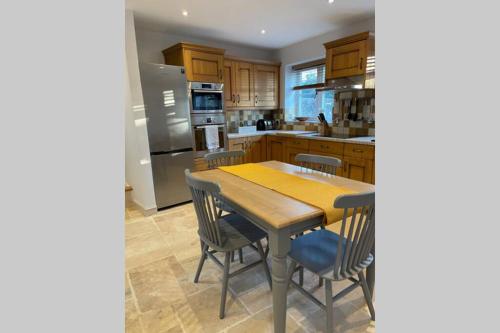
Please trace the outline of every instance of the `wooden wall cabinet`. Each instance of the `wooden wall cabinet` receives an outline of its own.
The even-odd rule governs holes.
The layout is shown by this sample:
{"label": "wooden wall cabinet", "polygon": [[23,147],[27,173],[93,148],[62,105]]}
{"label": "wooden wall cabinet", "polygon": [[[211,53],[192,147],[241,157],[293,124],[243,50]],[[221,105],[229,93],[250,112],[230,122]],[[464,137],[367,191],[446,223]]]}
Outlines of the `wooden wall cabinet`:
{"label": "wooden wall cabinet", "polygon": [[326,80],[352,76],[361,75],[366,74],[367,58],[374,55],[374,38],[372,34],[368,32],[364,32],[324,44],[326,51],[326,61],[325,76]]}
{"label": "wooden wall cabinet", "polygon": [[223,77],[224,83],[224,108],[232,108],[237,106],[236,100],[235,73],[235,69],[233,65],[233,62],[229,60],[224,60],[224,73]]}
{"label": "wooden wall cabinet", "polygon": [[222,83],[224,80],[224,54],[225,50],[221,49],[208,47],[189,43],[179,43],[162,51],[163,52],[165,64],[170,65],[184,66],[187,80],[190,81],[205,82]]}
{"label": "wooden wall cabinet", "polygon": [[261,65],[254,65],[254,70],[255,104],[256,107],[268,107],[277,108],[279,105],[279,76],[280,68],[279,66]]}
{"label": "wooden wall cabinet", "polygon": [[279,104],[279,79],[280,65],[265,65],[234,59],[226,58],[224,64],[225,108],[230,109],[263,109],[278,108]]}

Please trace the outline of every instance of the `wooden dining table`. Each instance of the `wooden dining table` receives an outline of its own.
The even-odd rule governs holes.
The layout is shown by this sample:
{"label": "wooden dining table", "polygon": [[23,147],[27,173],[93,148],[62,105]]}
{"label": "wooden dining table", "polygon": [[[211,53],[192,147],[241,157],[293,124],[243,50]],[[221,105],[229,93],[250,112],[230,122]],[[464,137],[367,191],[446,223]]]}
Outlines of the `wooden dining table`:
{"label": "wooden dining table", "polygon": [[[239,214],[243,216],[251,222],[268,233],[271,256],[271,265],[274,327],[274,333],[284,333],[286,326],[286,311],[288,282],[287,267],[287,255],[291,247],[291,236],[321,225],[324,217],[324,212],[319,208],[307,204],[219,169],[192,172],[196,178],[219,183],[221,190],[220,196]],[[276,161],[266,161],[259,164],[291,174],[317,181],[343,187],[358,192],[376,191],[374,185],[310,170],[302,167]],[[374,279],[374,263],[367,269],[367,279],[370,290],[373,295]]]}

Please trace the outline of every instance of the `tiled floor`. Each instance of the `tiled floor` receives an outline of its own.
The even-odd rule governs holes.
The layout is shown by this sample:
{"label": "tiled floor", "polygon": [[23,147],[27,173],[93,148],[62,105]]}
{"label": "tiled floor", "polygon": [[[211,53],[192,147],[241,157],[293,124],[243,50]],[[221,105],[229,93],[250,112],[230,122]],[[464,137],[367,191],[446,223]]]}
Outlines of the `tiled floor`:
{"label": "tiled floor", "polygon": [[[256,267],[229,280],[229,289],[226,307],[226,317],[221,321],[218,316],[222,273],[209,259],[205,264],[198,284],[192,283],[200,254],[200,245],[197,233],[196,217],[192,204],[186,204],[145,218],[140,212],[132,208],[126,209],[126,261],[125,292],[126,332],[157,333],[192,332],[272,332],[272,300],[263,269]],[[359,288],[334,304],[334,318],[335,332],[375,332],[375,323],[371,321],[361,290]],[[287,332],[325,332],[325,313],[294,289],[290,289],[288,295],[287,324]],[[305,276],[306,289],[313,290],[317,297],[324,299],[323,288],[317,288],[317,278],[306,271]],[[254,251],[244,251],[244,260],[249,262],[257,257]],[[345,283],[334,284],[334,291],[346,285]],[[236,270],[239,266],[237,259],[233,265]]]}

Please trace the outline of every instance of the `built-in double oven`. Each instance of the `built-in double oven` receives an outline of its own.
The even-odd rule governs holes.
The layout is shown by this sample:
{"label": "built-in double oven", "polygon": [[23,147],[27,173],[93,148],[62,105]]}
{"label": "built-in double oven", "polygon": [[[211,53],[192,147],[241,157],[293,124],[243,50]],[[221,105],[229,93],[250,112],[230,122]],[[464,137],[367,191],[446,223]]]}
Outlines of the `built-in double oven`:
{"label": "built-in double oven", "polygon": [[[228,143],[227,140],[227,130],[223,103],[224,99],[223,92],[223,84],[219,83],[188,82],[188,89],[194,147],[196,157],[200,157],[208,152],[215,151],[222,151],[227,150]],[[214,139],[219,142],[214,143]]]}

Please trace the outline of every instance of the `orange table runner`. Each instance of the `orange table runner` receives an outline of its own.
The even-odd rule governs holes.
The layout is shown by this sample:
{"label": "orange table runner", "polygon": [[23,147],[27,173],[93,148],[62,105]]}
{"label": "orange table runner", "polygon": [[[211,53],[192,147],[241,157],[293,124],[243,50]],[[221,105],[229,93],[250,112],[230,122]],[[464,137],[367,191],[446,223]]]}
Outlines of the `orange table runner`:
{"label": "orange table runner", "polygon": [[252,163],[231,166],[225,166],[219,167],[219,169],[280,193],[319,208],[323,210],[325,215],[324,225],[339,221],[343,218],[343,209],[333,208],[333,203],[338,196],[355,192],[352,190],[304,178],[261,165]]}

